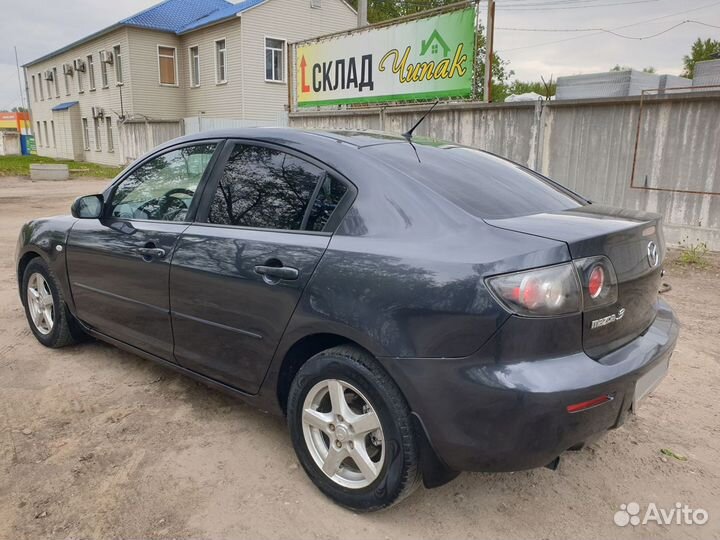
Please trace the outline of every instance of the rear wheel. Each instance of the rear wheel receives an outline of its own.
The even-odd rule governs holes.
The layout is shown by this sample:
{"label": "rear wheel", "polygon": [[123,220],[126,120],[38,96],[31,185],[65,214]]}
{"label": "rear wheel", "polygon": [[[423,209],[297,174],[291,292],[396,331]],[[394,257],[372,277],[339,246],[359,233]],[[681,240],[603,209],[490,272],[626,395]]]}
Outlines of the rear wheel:
{"label": "rear wheel", "polygon": [[398,388],[372,357],[356,348],[341,346],[320,353],[312,358],[301,368],[292,384],[288,401],[288,422],[294,447],[302,466],[318,488],[340,505],[359,511],[373,511],[393,505],[411,493],[419,483],[417,444],[411,426],[409,410]]}
{"label": "rear wheel", "polygon": [[76,342],[82,333],[66,306],[63,295],[56,277],[44,261],[39,257],[32,260],[27,266],[23,275],[22,297],[28,322],[33,333],[40,343],[50,348],[59,348]]}

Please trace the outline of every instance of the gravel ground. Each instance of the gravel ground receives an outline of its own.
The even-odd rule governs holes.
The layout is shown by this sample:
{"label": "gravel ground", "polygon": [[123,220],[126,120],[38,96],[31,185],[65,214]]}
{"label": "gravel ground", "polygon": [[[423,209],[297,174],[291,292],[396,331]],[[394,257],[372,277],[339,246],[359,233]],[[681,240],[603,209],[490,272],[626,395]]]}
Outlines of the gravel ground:
{"label": "gravel ground", "polygon": [[[35,217],[67,212],[74,196],[100,191],[107,181],[83,179],[57,183],[0,177],[0,538],[424,538],[720,538],[720,325],[719,260],[713,257],[711,267],[700,271],[671,263],[666,281],[673,287],[666,295],[684,324],[668,377],[629,423],[582,451],[567,454],[556,473],[546,469],[510,474],[464,474],[443,488],[419,491],[395,508],[371,515],[357,515],[333,505],[316,490],[297,464],[283,420],[265,414],[173,372],[96,341],[60,350],[45,350],[30,334],[17,294],[13,258],[18,231],[23,221]],[[706,525],[646,525],[617,527],[612,519],[621,504],[640,502],[643,514],[649,502],[669,510],[678,502],[708,511],[710,518]],[[664,456],[660,449],[670,449],[687,461]]]}

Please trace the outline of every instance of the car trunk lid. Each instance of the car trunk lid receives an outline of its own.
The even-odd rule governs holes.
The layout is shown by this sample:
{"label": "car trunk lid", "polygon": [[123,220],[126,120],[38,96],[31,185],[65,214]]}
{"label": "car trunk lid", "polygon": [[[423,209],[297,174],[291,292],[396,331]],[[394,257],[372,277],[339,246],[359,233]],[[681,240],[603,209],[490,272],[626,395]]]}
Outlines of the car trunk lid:
{"label": "car trunk lid", "polygon": [[626,210],[592,204],[577,209],[485,221],[494,226],[546,238],[563,241],[567,244],[573,259],[603,255],[611,261],[618,279],[618,297],[615,303],[592,309],[586,308],[583,314],[583,345],[586,353],[594,359],[599,359],[606,354],[628,343],[646,331],[655,318],[657,297],[665,251],[660,215],[636,211]]}

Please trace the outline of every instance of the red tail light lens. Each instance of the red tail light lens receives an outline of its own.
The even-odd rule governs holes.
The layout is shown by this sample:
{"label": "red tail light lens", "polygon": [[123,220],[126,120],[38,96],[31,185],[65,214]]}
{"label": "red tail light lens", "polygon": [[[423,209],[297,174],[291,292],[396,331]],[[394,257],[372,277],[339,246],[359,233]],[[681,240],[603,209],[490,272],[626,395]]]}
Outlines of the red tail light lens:
{"label": "red tail light lens", "polygon": [[588,284],[588,291],[591,298],[594,299],[598,298],[602,292],[604,284],[605,278],[605,273],[602,266],[598,265],[591,270],[589,277]]}
{"label": "red tail light lens", "polygon": [[492,277],[485,280],[489,289],[499,301],[503,305],[510,311],[520,315],[538,317],[547,317],[579,312],[581,308],[581,294],[580,285],[575,268],[571,262],[558,265]]}
{"label": "red tail light lens", "polygon": [[614,304],[618,298],[618,289],[617,278],[612,264],[608,258],[604,256],[597,256],[574,260],[574,262],[581,284],[583,292],[583,310],[586,311],[599,307]]}

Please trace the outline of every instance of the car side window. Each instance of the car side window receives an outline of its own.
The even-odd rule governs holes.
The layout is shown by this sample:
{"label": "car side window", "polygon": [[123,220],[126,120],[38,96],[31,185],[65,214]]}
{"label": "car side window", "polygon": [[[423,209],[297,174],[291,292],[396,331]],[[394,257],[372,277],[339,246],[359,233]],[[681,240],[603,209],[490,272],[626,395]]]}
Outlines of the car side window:
{"label": "car side window", "polygon": [[343,183],[330,175],[326,175],[316,196],[309,216],[306,228],[313,231],[322,231],[348,190],[347,186]]}
{"label": "car side window", "polygon": [[202,144],[179,148],[153,158],[136,169],[123,180],[114,191],[109,206],[109,215],[117,218],[170,221],[184,221],[198,186],[216,148],[216,144]]}
{"label": "car side window", "polygon": [[[327,177],[322,169],[288,153],[267,147],[238,144],[233,150],[222,174],[208,213],[208,222],[214,224],[285,230],[298,230],[304,228],[303,220],[318,183]],[[321,222],[323,218],[319,214],[315,221]]]}

